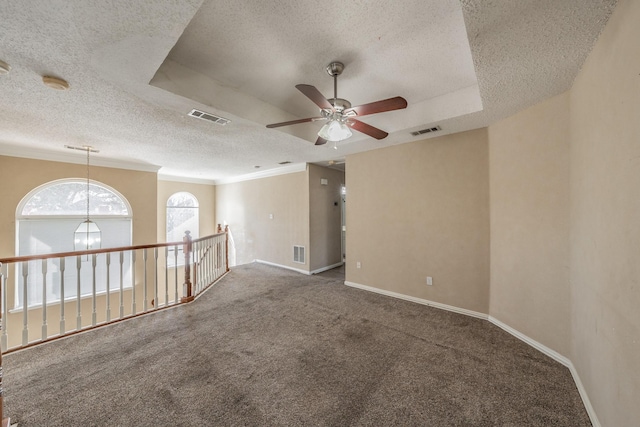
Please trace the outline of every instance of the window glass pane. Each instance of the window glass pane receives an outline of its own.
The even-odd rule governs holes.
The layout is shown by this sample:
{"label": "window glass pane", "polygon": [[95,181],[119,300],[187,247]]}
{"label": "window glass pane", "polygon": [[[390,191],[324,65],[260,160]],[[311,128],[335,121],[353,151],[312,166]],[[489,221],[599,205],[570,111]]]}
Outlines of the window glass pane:
{"label": "window glass pane", "polygon": [[[74,182],[62,182],[46,186],[32,195],[22,208],[22,216],[37,215],[87,215],[87,189],[86,182],[76,181]],[[90,199],[90,215],[114,215],[125,216],[129,215],[127,205],[120,196],[108,189],[98,184],[90,183],[89,187]]]}
{"label": "window glass pane", "polygon": [[182,241],[186,230],[190,231],[191,238],[198,238],[199,219],[198,210],[197,208],[167,208],[167,241],[170,242]]}
{"label": "window glass pane", "polygon": [[[54,217],[45,219],[22,219],[18,221],[18,255],[34,255],[74,251],[74,232],[81,219]],[[102,218],[94,221],[102,231],[102,248],[131,246],[131,218]],[[27,300],[28,306],[42,304],[43,286],[42,261],[28,261]],[[47,261],[47,302],[53,302],[61,299],[60,280],[62,274],[58,259]],[[64,273],[65,299],[77,297],[77,257],[67,258]],[[81,282],[81,295],[90,295],[92,291],[92,258],[82,257],[80,274]],[[100,254],[97,259],[96,276],[96,292],[106,291],[106,254]],[[110,268],[111,289],[119,288],[119,257],[112,257]],[[125,253],[123,265],[123,288],[131,286],[130,254]],[[15,307],[22,307],[24,290],[22,280],[16,282],[16,294]],[[22,279],[24,263],[20,263],[17,277]]]}
{"label": "window glass pane", "polygon": [[[35,255],[74,251],[74,232],[83,219],[59,218],[44,219],[22,219],[18,221],[18,256]],[[131,246],[131,220],[127,218],[101,218],[93,220],[102,232],[102,248]]]}
{"label": "window glass pane", "polygon": [[[190,236],[195,239],[199,236],[199,209],[198,200],[191,194],[187,192],[179,192],[174,194],[168,199],[166,211],[166,242],[182,242],[186,230],[190,231]],[[174,250],[170,248],[170,253],[168,263],[169,268],[175,266]],[[184,255],[182,250],[182,246],[179,246],[178,261],[177,265],[184,265]]]}
{"label": "window glass pane", "polygon": [[167,203],[167,207],[198,207],[198,202],[196,198],[192,194],[185,192],[179,192],[174,194],[169,198]]}

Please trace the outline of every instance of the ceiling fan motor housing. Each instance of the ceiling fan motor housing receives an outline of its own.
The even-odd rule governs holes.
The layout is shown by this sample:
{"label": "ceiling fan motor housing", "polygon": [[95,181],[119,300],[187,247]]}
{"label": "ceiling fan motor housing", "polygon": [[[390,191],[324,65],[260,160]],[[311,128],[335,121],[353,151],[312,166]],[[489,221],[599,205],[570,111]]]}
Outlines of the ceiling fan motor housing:
{"label": "ceiling fan motor housing", "polygon": [[333,106],[335,110],[341,112],[352,107],[351,103],[348,100],[340,98],[331,98],[327,100],[333,105]]}
{"label": "ceiling fan motor housing", "polygon": [[331,62],[326,68],[327,73],[332,77],[340,75],[344,69],[344,64],[340,62]]}

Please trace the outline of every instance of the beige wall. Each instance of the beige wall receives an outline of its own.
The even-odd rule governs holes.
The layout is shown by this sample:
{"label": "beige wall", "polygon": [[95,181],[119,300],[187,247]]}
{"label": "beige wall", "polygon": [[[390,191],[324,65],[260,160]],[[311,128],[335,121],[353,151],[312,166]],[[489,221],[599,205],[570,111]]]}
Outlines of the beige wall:
{"label": "beige wall", "polygon": [[[34,188],[52,181],[67,178],[86,178],[86,165],[74,164],[0,156],[0,182],[4,183],[1,195],[0,216],[0,257],[12,257],[16,255],[15,248],[16,226],[15,221],[16,209],[21,200]],[[90,172],[91,179],[106,184],[121,193],[131,205],[133,216],[133,244],[147,244],[156,242],[156,173],[92,166]],[[22,312],[10,313],[6,321],[9,334],[9,346],[18,345],[21,338]],[[49,325],[48,332],[52,334],[59,330],[59,316],[60,304],[53,304],[48,309]],[[75,301],[66,303],[67,312],[66,330],[75,329]],[[82,324],[87,325],[91,323],[91,299],[84,298],[82,302],[83,312]],[[15,297],[15,286],[7,286],[7,299],[10,310]],[[29,340],[40,338],[41,329],[39,325],[29,330]],[[42,319],[41,309],[28,309],[29,319]],[[125,314],[131,309],[130,298],[131,290],[125,292]],[[113,318],[118,314],[117,298],[112,296]],[[140,302],[139,311],[142,304],[142,289],[138,285],[137,290]],[[105,303],[104,296],[98,296],[98,302],[102,308]],[[137,284],[142,275],[137,271]],[[98,321],[103,319],[104,314],[99,314]]]}
{"label": "beige wall", "polygon": [[190,193],[197,198],[199,205],[199,225],[200,237],[211,235],[216,233],[217,224],[215,220],[215,186],[213,185],[188,183],[172,181],[158,180],[157,185],[157,219],[158,225],[157,238],[157,242],[166,242],[166,204],[170,196],[177,192],[186,192]]}
{"label": "beige wall", "polygon": [[569,228],[569,94],[565,93],[550,99],[489,127],[490,202],[491,220],[491,282],[490,315],[565,356],[569,356],[570,346]]}
{"label": "beige wall", "polygon": [[[309,258],[311,271],[334,265],[342,262],[341,243],[341,186],[345,183],[344,172],[311,164],[308,169],[309,177],[310,221],[310,245]],[[321,185],[321,179],[327,179],[327,185]]]}
{"label": "beige wall", "polygon": [[603,426],[638,426],[640,416],[640,286],[640,2],[636,0],[621,0],[571,89],[571,126],[572,140],[571,163],[571,271],[573,352],[572,360],[588,392],[591,401]]}
{"label": "beige wall", "polygon": [[[232,240],[230,249],[231,263],[235,252],[235,264],[249,263],[256,259],[310,272],[308,256],[305,264],[293,263],[293,245],[301,245],[309,250],[309,194],[308,176],[307,171],[235,183],[219,185],[216,189],[216,221],[230,226]],[[273,213],[273,219],[268,218]]]}
{"label": "beige wall", "polygon": [[[10,257],[15,256],[15,217],[17,205],[25,195],[35,188],[50,181],[67,178],[79,178],[86,179],[86,165],[28,159],[13,157],[0,156],[0,182],[11,183],[3,185],[0,209],[0,257]],[[90,172],[91,179],[106,184],[121,193],[130,203],[133,213],[133,244],[147,244],[156,242],[156,202],[157,196],[156,173],[92,166]]]}
{"label": "beige wall", "polygon": [[[347,207],[347,254],[346,281],[485,313],[489,311],[489,223],[488,144],[486,128],[366,152],[348,156],[346,165]],[[433,276],[433,286],[426,286],[426,276]],[[356,268],[357,261],[361,262],[361,269]]]}

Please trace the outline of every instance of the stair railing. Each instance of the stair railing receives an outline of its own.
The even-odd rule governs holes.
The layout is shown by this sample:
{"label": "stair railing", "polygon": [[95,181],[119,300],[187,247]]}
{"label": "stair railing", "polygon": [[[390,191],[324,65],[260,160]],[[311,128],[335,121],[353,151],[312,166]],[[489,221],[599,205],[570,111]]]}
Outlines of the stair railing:
{"label": "stair railing", "polygon": [[[13,351],[97,327],[191,301],[222,277],[228,270],[228,228],[223,232],[193,240],[187,231],[182,242],[176,242],[9,258],[0,259],[0,345],[3,353]],[[181,262],[180,252],[184,252],[184,262]]]}

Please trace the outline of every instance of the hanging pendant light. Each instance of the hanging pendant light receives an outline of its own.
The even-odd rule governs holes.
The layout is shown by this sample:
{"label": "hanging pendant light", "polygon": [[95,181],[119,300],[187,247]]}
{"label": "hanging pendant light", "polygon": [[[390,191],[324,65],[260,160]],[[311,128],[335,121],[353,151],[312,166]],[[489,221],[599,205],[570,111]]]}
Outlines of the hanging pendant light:
{"label": "hanging pendant light", "polygon": [[85,150],[87,154],[87,175],[86,198],[86,220],[81,223],[74,232],[74,247],[76,251],[99,249],[101,246],[101,232],[98,226],[90,220],[90,177],[89,173],[90,159],[90,153],[92,152],[96,153],[100,151],[94,149],[90,146],[76,147],[67,146],[67,148]]}

